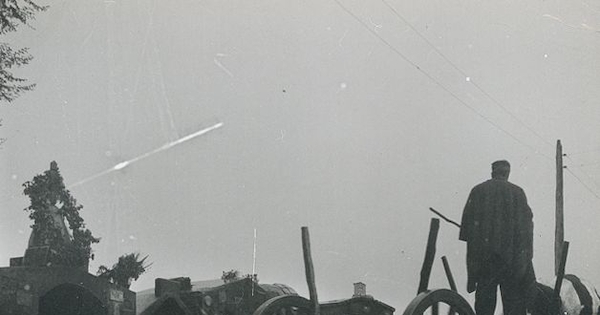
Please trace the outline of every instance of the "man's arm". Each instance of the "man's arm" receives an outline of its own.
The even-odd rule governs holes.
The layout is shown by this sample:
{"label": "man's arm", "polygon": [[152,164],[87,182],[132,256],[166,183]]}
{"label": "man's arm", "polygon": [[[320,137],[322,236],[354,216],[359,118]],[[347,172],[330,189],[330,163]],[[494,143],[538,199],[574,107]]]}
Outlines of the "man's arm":
{"label": "man's arm", "polygon": [[531,209],[528,204],[526,195],[521,188],[521,201],[522,223],[520,227],[521,235],[520,234],[522,245],[521,243],[522,248],[526,255],[527,259],[531,260],[533,257],[533,214]]}
{"label": "man's arm", "polygon": [[518,218],[516,229],[517,227],[517,242],[516,244],[518,251],[516,264],[517,268],[516,273],[518,277],[525,277],[533,257],[533,214],[530,207],[528,205],[526,197],[523,191],[521,189],[519,196],[517,219]]}
{"label": "man's arm", "polygon": [[474,198],[475,196],[474,190],[471,190],[465,206],[463,212],[461,222],[461,226],[459,234],[459,240],[468,241],[470,233],[470,230],[472,226],[474,218],[475,202]]}

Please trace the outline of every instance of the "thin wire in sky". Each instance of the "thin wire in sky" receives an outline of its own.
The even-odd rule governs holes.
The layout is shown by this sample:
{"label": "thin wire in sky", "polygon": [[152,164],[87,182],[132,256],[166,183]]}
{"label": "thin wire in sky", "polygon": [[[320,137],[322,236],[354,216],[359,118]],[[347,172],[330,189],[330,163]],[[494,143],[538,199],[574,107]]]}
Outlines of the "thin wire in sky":
{"label": "thin wire in sky", "polygon": [[591,166],[600,165],[600,162],[595,162],[591,163],[583,163],[578,166],[580,167],[586,167]]}
{"label": "thin wire in sky", "polygon": [[426,77],[441,88],[450,95],[462,105],[481,118],[525,147],[527,147],[537,154],[549,160],[553,159],[544,155],[532,146],[522,141],[514,135],[487,117],[482,114],[473,107],[464,101],[440,82],[427,72],[423,70],[420,66],[406,56],[389,42],[372,29],[362,20],[337,0],[334,0],[337,5],[346,12],[364,27],[368,31],[377,38],[397,55],[405,61],[413,66]]}
{"label": "thin wire in sky", "polygon": [[547,144],[552,146],[554,145],[544,138],[537,132],[528,125],[526,124],[497,100],[481,87],[473,78],[469,76],[453,62],[448,58],[420,32],[406,19],[392,6],[385,0],[381,0],[397,17],[407,25],[422,39],[440,56],[453,68],[458,72],[465,78],[469,78],[468,82],[472,84],[472,85],[489,99],[497,106],[510,116],[516,121],[523,126],[542,141]]}
{"label": "thin wire in sky", "polygon": [[593,166],[600,165],[600,161],[587,163],[578,163],[573,160],[570,156],[566,156],[574,163],[576,163],[571,167],[579,168],[583,168]]}
{"label": "thin wire in sky", "polygon": [[593,149],[591,150],[581,151],[573,153],[569,153],[569,156],[578,155],[580,155],[592,153],[596,153],[600,152],[600,149]]}
{"label": "thin wire in sky", "polygon": [[589,191],[592,195],[596,197],[596,199],[600,200],[600,195],[597,193],[590,187],[584,182],[573,172],[568,168],[565,169],[581,184],[581,185]]}
{"label": "thin wire in sky", "polygon": [[[567,171],[573,175],[586,189],[598,199],[600,200],[600,198],[599,194],[594,191],[591,187],[583,182],[571,169],[567,167]],[[597,184],[597,182],[585,172],[582,173],[586,175],[586,177],[590,180],[596,184]],[[568,156],[570,155],[566,155],[566,156],[571,162],[576,163]]]}

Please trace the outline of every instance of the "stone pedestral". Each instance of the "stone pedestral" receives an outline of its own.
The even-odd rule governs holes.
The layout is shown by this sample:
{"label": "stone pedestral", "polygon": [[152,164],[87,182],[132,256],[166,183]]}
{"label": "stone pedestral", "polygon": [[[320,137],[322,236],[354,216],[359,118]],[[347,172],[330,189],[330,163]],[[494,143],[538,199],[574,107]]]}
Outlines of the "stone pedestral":
{"label": "stone pedestral", "polygon": [[47,266],[50,262],[50,250],[49,246],[36,246],[34,247],[30,247],[26,249],[25,254],[23,258],[23,265],[28,266]]}

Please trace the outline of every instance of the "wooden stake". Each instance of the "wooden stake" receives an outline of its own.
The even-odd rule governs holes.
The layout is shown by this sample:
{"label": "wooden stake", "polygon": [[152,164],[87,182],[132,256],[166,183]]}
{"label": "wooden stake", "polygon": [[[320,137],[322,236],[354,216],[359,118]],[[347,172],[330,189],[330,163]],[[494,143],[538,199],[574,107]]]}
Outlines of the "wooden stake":
{"label": "wooden stake", "polygon": [[320,305],[319,305],[316,287],[315,281],[315,277],[310,247],[310,239],[309,234],[308,227],[301,227],[302,237],[302,243],[304,259],[306,276],[309,292],[310,298],[314,311],[314,315],[320,315]]}
{"label": "wooden stake", "polygon": [[452,291],[457,292],[457,289],[452,273],[447,259],[446,256],[442,256],[442,260],[444,268],[450,287]]}
{"label": "wooden stake", "polygon": [[556,278],[556,284],[555,282],[554,292],[556,296],[560,296],[560,292],[565,272],[565,269],[568,252],[569,246],[569,242],[564,241],[563,245],[561,250],[562,254]]}
{"label": "wooden stake", "polygon": [[555,250],[555,275],[558,276],[560,263],[562,255],[561,250],[564,240],[564,214],[563,210],[564,205],[563,186],[563,157],[561,141],[557,139],[556,154],[556,197],[555,224],[555,242],[554,246]]}
{"label": "wooden stake", "polygon": [[431,309],[431,315],[439,315],[439,304],[440,303],[436,302],[432,304]]}
{"label": "wooden stake", "polygon": [[454,221],[448,218],[438,211],[431,207],[428,209],[433,212],[437,215],[439,216],[447,222],[452,224],[459,228],[460,230],[461,226],[461,225]]}
{"label": "wooden stake", "polygon": [[[446,256],[442,256],[442,260],[444,268],[449,284],[450,287],[452,291],[457,292],[457,288]],[[454,309],[451,306],[448,312],[449,315],[454,315],[455,313]]]}
{"label": "wooden stake", "polygon": [[439,229],[440,220],[432,217],[430,224],[430,229],[427,244],[424,261],[422,267],[420,275],[420,281],[418,290],[417,294],[421,293],[427,290],[432,267],[435,255],[436,249],[436,242]]}

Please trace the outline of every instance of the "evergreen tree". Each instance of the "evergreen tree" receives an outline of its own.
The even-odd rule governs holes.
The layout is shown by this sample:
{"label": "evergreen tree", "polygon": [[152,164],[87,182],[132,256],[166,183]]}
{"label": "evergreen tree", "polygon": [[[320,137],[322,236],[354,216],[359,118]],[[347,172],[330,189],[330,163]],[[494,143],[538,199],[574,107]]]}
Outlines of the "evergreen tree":
{"label": "evergreen tree", "polygon": [[[16,76],[11,72],[15,68],[28,64],[33,58],[28,52],[28,48],[14,48],[0,39],[0,101],[10,102],[17,98],[23,92],[32,90],[36,85],[27,83],[27,80]],[[29,25],[30,21],[35,19],[35,14],[48,8],[40,5],[31,0],[0,0],[0,36],[16,31],[20,25]]]}

